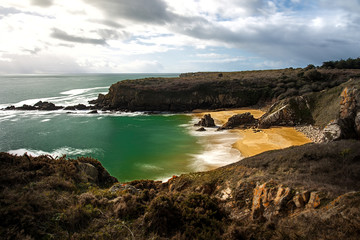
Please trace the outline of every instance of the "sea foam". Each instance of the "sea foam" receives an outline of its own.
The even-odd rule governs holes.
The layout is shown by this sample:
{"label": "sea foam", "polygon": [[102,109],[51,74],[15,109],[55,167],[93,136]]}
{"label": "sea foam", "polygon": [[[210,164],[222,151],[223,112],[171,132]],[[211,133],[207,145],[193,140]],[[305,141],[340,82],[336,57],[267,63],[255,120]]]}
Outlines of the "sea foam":
{"label": "sea foam", "polygon": [[197,171],[204,171],[227,165],[238,161],[243,158],[238,150],[232,146],[240,137],[239,133],[228,131],[217,131],[217,128],[206,128],[206,131],[196,131],[197,127],[194,126],[194,122],[195,124],[200,119],[194,118],[186,127],[189,131],[191,135],[197,137],[199,144],[203,146],[203,150],[197,154],[189,154],[193,159],[192,167]]}
{"label": "sea foam", "polygon": [[24,148],[13,150],[8,151],[8,153],[21,156],[25,154],[30,155],[36,157],[36,156],[45,155],[49,155],[55,158],[60,157],[64,155],[70,156],[83,155],[89,155],[95,153],[101,152],[102,150],[97,148],[87,149],[77,149],[69,147],[63,147],[54,150],[51,152],[41,151],[43,150],[26,149]]}

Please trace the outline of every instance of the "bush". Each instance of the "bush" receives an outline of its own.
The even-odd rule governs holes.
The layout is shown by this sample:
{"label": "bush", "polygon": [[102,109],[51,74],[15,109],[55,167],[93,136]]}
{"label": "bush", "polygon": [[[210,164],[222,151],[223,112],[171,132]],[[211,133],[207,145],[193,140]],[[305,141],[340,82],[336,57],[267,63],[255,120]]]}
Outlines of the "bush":
{"label": "bush", "polygon": [[304,77],[311,81],[317,81],[322,80],[322,76],[320,72],[315,69],[311,69],[313,70],[309,70],[304,73]]}

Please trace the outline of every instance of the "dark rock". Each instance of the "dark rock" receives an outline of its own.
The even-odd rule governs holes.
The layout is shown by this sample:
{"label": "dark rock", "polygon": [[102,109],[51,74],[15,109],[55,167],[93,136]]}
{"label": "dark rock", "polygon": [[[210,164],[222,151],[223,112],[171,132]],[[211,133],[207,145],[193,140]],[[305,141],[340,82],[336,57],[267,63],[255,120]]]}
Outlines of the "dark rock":
{"label": "dark rock", "polygon": [[202,132],[200,131],[205,131],[207,130],[203,127],[199,128],[195,131],[197,131]]}
{"label": "dark rock", "polygon": [[48,102],[44,102],[40,101],[38,102],[33,106],[37,108],[37,110],[50,111],[57,110],[62,108],[64,108],[60,106],[56,106],[55,104]]}
{"label": "dark rock", "polygon": [[89,114],[98,114],[98,111],[97,110],[93,110],[88,113]]}
{"label": "dark rock", "polygon": [[215,123],[213,118],[212,118],[210,114],[205,114],[197,124],[195,124],[195,126],[210,127],[215,127]]}
{"label": "dark rock", "polygon": [[64,110],[74,110],[72,111],[77,110],[89,110],[90,108],[90,107],[83,104],[77,104],[79,105],[69,106],[65,107]]}
{"label": "dark rock", "polygon": [[227,123],[226,123],[217,130],[240,128],[246,128],[257,125],[256,124],[256,120],[251,113],[247,112],[242,114],[237,114],[229,118]]}
{"label": "dark rock", "polygon": [[3,110],[16,110],[16,107],[12,105],[7,107]]}
{"label": "dark rock", "polygon": [[83,104],[79,104],[74,106],[76,110],[88,110],[89,108],[89,107]]}
{"label": "dark rock", "polygon": [[16,110],[36,110],[38,109],[34,106],[24,104],[23,106],[16,108]]}
{"label": "dark rock", "polygon": [[63,109],[65,110],[70,110],[75,111],[76,110],[75,106],[68,106]]}

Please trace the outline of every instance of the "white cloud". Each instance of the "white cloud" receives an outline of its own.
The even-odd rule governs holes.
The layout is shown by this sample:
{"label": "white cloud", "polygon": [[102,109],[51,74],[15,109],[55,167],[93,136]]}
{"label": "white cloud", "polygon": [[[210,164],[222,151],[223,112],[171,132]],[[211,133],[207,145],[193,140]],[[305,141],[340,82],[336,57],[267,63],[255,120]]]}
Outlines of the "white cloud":
{"label": "white cloud", "polygon": [[[360,22],[360,2],[356,0],[338,1],[314,0],[297,1],[265,0],[185,0],[181,1],[165,0],[137,0],[129,1],[107,0],[74,0],[70,1],[50,0],[3,0],[0,4],[0,68],[2,72],[11,71],[28,72],[47,71],[76,71],[119,72],[132,71],[137,72],[152,71],[177,71],[175,67],[185,62],[193,62],[192,69],[198,67],[200,72],[203,67],[200,63],[233,63],[237,61],[247,61],[249,55],[258,57],[258,61],[252,66],[285,66],[289,61],[302,65],[310,63],[318,64],[326,60],[359,56]],[[66,68],[56,62],[66,60],[70,61]],[[205,49],[217,48],[219,52],[204,53]],[[32,62],[26,68],[22,58]],[[170,52],[177,51],[176,59]],[[221,49],[231,49],[224,53]],[[47,63],[44,58],[50,59]]]}

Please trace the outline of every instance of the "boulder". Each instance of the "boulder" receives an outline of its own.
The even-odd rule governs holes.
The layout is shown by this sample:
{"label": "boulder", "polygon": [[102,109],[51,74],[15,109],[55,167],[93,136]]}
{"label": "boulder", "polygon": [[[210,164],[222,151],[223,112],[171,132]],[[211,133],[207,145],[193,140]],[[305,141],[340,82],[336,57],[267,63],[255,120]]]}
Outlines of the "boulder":
{"label": "boulder", "polygon": [[131,194],[137,194],[141,192],[133,186],[128,184],[123,184],[119,183],[114,185],[108,190],[112,193],[114,193],[120,191],[125,191]]}
{"label": "boulder", "polygon": [[83,104],[79,104],[74,106],[76,110],[88,110],[89,108],[89,107]]}
{"label": "boulder", "polygon": [[237,114],[229,118],[227,123],[226,123],[217,130],[240,128],[246,128],[257,125],[256,124],[256,120],[250,112],[248,112],[241,114]]}
{"label": "boulder", "polygon": [[360,138],[360,111],[358,112],[357,113],[355,119],[355,130],[357,134],[357,137]]}
{"label": "boulder", "polygon": [[215,123],[213,117],[212,119],[211,114],[205,114],[197,124],[195,124],[195,126],[210,127],[215,127]]}
{"label": "boulder", "polygon": [[343,136],[342,129],[339,123],[339,120],[333,120],[323,129],[323,133],[324,137],[323,141],[327,142],[332,141],[340,140],[342,137]]}
{"label": "boulder", "polygon": [[90,182],[97,183],[98,181],[98,171],[96,167],[89,163],[85,163],[81,162],[82,163],[79,163],[77,167],[79,171],[81,179],[86,182]]}
{"label": "boulder", "polygon": [[207,130],[203,127],[199,128],[195,131],[203,132],[201,131],[205,131]]}
{"label": "boulder", "polygon": [[316,208],[320,206],[321,202],[321,200],[318,192],[311,192],[309,201],[306,206],[306,208]]}

